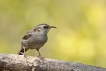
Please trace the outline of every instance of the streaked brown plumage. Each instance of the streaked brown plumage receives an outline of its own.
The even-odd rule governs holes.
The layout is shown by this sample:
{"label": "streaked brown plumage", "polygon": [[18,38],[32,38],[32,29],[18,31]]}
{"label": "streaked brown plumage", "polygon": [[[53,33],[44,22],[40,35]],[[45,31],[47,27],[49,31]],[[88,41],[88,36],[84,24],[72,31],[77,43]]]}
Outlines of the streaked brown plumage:
{"label": "streaked brown plumage", "polygon": [[38,51],[39,55],[37,56],[41,56],[40,52],[39,51],[40,48],[46,43],[48,38],[47,35],[48,31],[52,28],[57,28],[53,26],[49,26],[48,24],[39,24],[39,25],[27,32],[23,38],[22,37],[21,46],[22,47],[18,54],[21,55],[23,55],[24,54],[25,56],[25,52],[29,49],[36,49]]}

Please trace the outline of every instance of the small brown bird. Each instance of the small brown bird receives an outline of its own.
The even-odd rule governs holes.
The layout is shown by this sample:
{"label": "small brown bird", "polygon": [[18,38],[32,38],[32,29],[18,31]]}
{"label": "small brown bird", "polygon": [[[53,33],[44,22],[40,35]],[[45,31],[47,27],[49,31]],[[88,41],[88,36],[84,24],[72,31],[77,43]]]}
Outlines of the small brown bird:
{"label": "small brown bird", "polygon": [[39,24],[39,25],[27,32],[22,39],[21,43],[21,47],[22,47],[18,54],[20,55],[24,55],[23,54],[25,55],[25,53],[28,49],[36,49],[38,51],[39,55],[37,56],[41,56],[40,52],[39,51],[40,48],[47,42],[48,38],[47,34],[51,28],[57,28],[54,26],[50,26],[47,24]]}

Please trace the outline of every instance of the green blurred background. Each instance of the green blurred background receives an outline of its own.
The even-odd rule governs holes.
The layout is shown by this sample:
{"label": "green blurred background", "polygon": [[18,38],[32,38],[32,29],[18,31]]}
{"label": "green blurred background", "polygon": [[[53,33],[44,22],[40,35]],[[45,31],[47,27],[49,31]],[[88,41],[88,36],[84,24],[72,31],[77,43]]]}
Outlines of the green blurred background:
{"label": "green blurred background", "polygon": [[[49,37],[49,39],[45,46],[43,46],[40,50],[42,56],[49,58],[74,62],[84,63],[85,64],[98,66],[102,67],[106,67],[106,0],[0,0],[0,53],[4,53],[15,54],[19,51],[21,47],[20,43],[22,38],[26,32],[37,25],[41,23],[46,23],[57,27],[57,29],[51,29],[48,35]],[[27,55],[36,56],[38,55],[37,51],[35,50],[29,50],[27,53]]]}

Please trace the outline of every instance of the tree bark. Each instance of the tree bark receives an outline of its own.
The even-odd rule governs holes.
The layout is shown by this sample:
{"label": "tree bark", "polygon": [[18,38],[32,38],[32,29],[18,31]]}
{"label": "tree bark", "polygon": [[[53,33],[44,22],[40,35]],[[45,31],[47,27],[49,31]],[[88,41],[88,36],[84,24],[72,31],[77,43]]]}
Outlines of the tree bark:
{"label": "tree bark", "polygon": [[93,66],[83,64],[79,63],[71,62],[67,62],[60,60],[48,59],[50,58],[36,57],[28,56],[24,57],[23,55],[11,54],[0,54],[0,71],[106,71],[106,68],[104,68]]}

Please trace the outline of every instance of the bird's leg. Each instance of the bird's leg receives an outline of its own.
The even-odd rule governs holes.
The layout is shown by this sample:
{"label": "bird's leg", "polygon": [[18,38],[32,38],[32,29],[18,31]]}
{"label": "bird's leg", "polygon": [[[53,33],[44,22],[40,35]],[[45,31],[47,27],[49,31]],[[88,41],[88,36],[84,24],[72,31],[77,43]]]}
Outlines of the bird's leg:
{"label": "bird's leg", "polygon": [[25,48],[23,45],[24,53],[23,52],[24,57],[26,57]]}
{"label": "bird's leg", "polygon": [[35,49],[37,50],[39,54],[38,57],[42,56],[41,55],[39,51],[39,49]]}
{"label": "bird's leg", "polygon": [[40,59],[44,61],[44,57],[42,57],[39,51],[39,49],[35,49],[38,51],[39,55],[38,56]]}
{"label": "bird's leg", "polygon": [[23,54],[26,60],[25,63],[27,63],[27,58],[26,53],[25,53],[27,49],[23,46],[23,50],[24,50]]}

